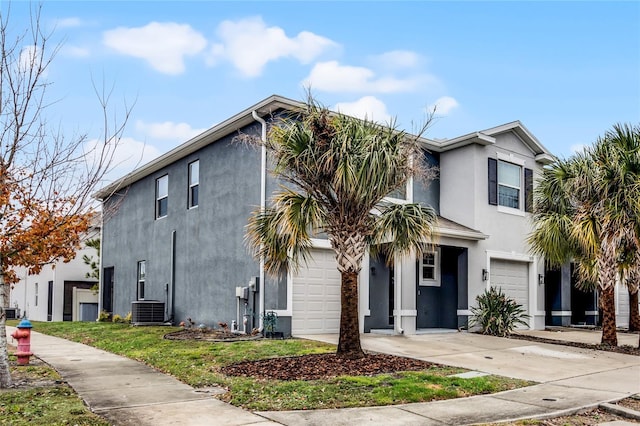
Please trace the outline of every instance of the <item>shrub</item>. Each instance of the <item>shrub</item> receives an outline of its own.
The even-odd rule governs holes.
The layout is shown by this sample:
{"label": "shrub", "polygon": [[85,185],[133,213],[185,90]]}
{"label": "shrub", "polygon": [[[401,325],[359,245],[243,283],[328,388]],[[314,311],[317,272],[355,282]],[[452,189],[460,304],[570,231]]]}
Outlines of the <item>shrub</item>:
{"label": "shrub", "polygon": [[121,315],[115,314],[114,316],[113,314],[112,321],[114,323],[123,323],[124,321],[124,320]]}
{"label": "shrub", "polygon": [[111,314],[105,310],[103,310],[99,313],[98,322],[107,322],[111,321]]}
{"label": "shrub", "polygon": [[528,326],[526,319],[529,317],[521,305],[517,303],[511,298],[506,296],[500,288],[491,287],[482,294],[478,295],[476,299],[478,306],[470,308],[472,314],[470,321],[470,326],[480,325],[484,334],[502,337],[510,335],[517,325]]}
{"label": "shrub", "polygon": [[132,313],[130,310],[124,318],[124,322],[127,323],[131,323],[132,321]]}

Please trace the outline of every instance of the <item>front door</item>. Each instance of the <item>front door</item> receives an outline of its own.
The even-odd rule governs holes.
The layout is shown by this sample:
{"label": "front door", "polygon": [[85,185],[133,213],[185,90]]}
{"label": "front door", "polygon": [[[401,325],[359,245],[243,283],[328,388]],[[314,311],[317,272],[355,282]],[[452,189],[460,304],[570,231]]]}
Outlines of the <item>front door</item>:
{"label": "front door", "polygon": [[47,310],[47,321],[52,321],[53,301],[53,281],[49,281],[48,284],[48,289]]}
{"label": "front door", "polygon": [[458,288],[458,257],[462,250],[452,247],[441,247],[439,251],[439,258],[435,265],[438,269],[434,275],[437,279],[429,281],[422,280],[420,270],[422,265],[418,261],[416,303],[417,311],[416,328],[447,328],[454,329],[458,328],[457,308]]}

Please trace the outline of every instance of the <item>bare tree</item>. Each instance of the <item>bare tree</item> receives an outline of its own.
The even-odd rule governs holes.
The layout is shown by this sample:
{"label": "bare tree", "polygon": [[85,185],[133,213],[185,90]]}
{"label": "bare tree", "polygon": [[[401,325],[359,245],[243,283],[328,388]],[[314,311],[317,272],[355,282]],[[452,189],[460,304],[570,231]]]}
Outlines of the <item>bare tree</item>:
{"label": "bare tree", "polygon": [[41,6],[31,7],[31,21],[21,34],[13,34],[10,29],[10,5],[4,14],[0,10],[0,389],[11,386],[7,346],[5,306],[8,306],[9,288],[18,281],[13,268],[22,266],[31,274],[38,273],[43,266],[59,259],[66,261],[73,259],[84,235],[96,216],[91,195],[110,170],[114,153],[120,141],[131,110],[126,104],[123,117],[112,116],[108,108],[111,92],[94,87],[104,119],[104,129],[97,141],[90,139],[86,133],[69,137],[61,130],[52,128],[46,121],[45,113],[53,104],[48,102],[46,73],[61,45],[49,46],[51,37],[41,26]]}

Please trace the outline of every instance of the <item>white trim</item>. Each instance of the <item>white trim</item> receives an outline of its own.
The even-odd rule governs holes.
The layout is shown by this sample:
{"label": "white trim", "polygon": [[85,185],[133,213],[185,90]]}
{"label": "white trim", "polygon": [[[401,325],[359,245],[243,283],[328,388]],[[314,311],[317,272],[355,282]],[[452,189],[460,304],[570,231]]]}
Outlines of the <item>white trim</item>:
{"label": "white trim", "polygon": [[525,217],[526,213],[526,212],[522,210],[504,206],[498,204],[497,207],[497,211],[501,213],[504,213],[518,216]]}
{"label": "white trim", "polygon": [[408,204],[412,203],[410,201],[406,199],[402,199],[391,197],[383,197],[382,202],[386,202],[390,204],[400,204],[400,205],[404,204]]}
{"label": "white trim", "polygon": [[551,311],[551,315],[554,316],[564,317],[568,317],[572,316],[572,311]]}
{"label": "white trim", "polygon": [[599,311],[585,311],[585,315],[595,316],[599,315]]}
{"label": "white trim", "polygon": [[459,309],[456,311],[458,316],[472,316],[473,314],[470,309]]}
{"label": "white trim", "polygon": [[453,229],[445,228],[436,228],[433,232],[434,236],[446,237],[477,241],[482,240],[489,238],[489,235],[476,231],[470,231]]}
{"label": "white trim", "polygon": [[331,242],[327,239],[312,238],[311,240],[311,244],[312,248],[332,249]]}
{"label": "white trim", "polygon": [[[507,252],[491,250],[486,250],[487,258],[488,265],[491,258],[507,260],[526,262],[534,262],[534,257],[530,255],[519,253],[513,251],[511,252]],[[487,268],[489,271],[491,269]]]}
{"label": "white trim", "polygon": [[394,309],[393,312],[393,316],[395,316],[399,315],[403,317],[416,317],[417,315],[417,310],[407,309]]}
{"label": "white trim", "polygon": [[524,167],[526,163],[524,159],[521,158],[523,157],[516,156],[512,153],[507,154],[497,151],[496,153],[497,159],[506,162],[510,163]]}

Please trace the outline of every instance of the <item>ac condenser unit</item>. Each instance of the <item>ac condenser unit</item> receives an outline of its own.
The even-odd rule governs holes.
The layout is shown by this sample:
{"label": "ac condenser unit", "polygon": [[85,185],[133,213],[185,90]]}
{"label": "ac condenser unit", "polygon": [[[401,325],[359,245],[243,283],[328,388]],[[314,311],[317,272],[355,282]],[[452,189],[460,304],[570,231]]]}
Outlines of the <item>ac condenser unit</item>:
{"label": "ac condenser unit", "polygon": [[131,310],[132,316],[132,325],[162,325],[165,321],[165,303],[163,302],[152,300],[141,300],[139,301],[133,301]]}

